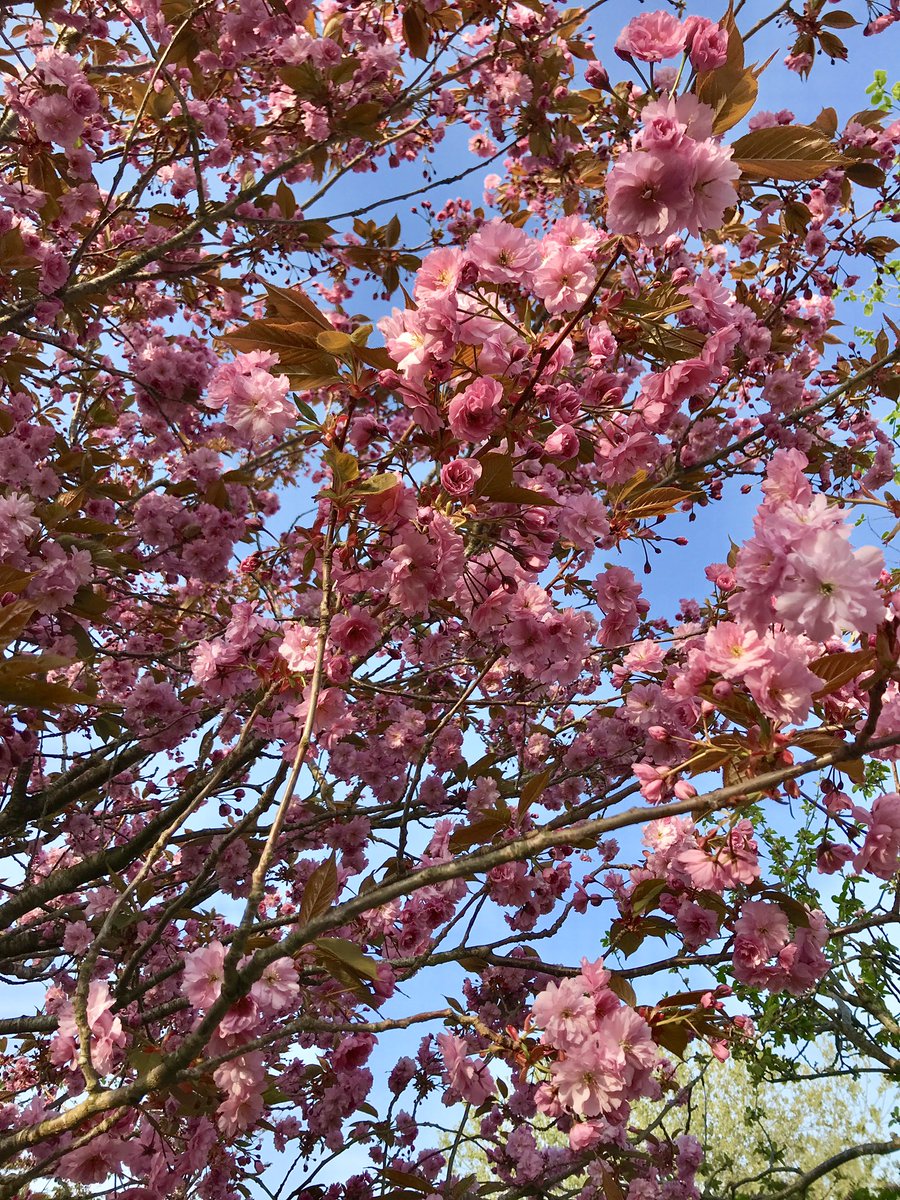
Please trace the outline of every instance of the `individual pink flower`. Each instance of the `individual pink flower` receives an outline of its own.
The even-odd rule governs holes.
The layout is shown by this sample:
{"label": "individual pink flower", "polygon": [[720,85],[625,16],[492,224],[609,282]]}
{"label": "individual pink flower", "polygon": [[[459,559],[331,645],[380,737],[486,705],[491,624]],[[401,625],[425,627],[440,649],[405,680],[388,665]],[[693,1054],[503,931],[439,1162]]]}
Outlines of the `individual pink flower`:
{"label": "individual pink flower", "polygon": [[587,300],[596,282],[596,271],[590,259],[576,248],[568,245],[552,244],[551,251],[534,274],[533,291],[542,300],[547,311],[552,314],[577,311]]}
{"label": "individual pink flower", "polygon": [[549,436],[544,444],[544,451],[548,456],[562,460],[569,460],[579,453],[580,443],[577,432],[571,425],[564,424],[557,427]]}
{"label": "individual pink flower", "polygon": [[487,438],[497,427],[500,420],[503,389],[500,383],[488,376],[477,379],[451,401],[448,410],[448,420],[452,434],[460,441],[477,442]]}
{"label": "individual pink flower", "polygon": [[689,56],[692,66],[698,71],[705,72],[714,70],[724,66],[727,60],[729,39],[728,31],[721,25],[705,17],[693,15],[685,19],[684,25]]}
{"label": "individual pink flower", "polygon": [[28,109],[28,115],[33,123],[38,137],[45,142],[57,144],[67,150],[72,150],[84,129],[84,120],[67,96],[56,93],[39,97]]}
{"label": "individual pink flower", "polygon": [[884,602],[875,589],[884,563],[882,551],[870,545],[853,551],[841,531],[822,530],[799,544],[788,557],[788,574],[775,601],[775,613],[790,631],[803,634],[817,641],[824,641],[845,631],[873,633],[884,615]]}
{"label": "individual pink flower", "polygon": [[424,258],[416,276],[414,296],[419,304],[428,299],[440,299],[453,293],[459,284],[464,259],[462,251],[456,247],[442,247],[433,251]]}
{"label": "individual pink flower", "polygon": [[208,1008],[218,999],[224,979],[224,963],[227,949],[217,940],[186,954],[180,989],[194,1007],[203,1009]]}
{"label": "individual pink flower", "polygon": [[586,994],[585,980],[580,975],[555,983],[551,982],[537,995],[530,1014],[537,1025],[543,1028],[542,1040],[562,1050],[569,1049],[584,1041],[592,1032],[591,1022],[594,1015],[594,1003]]}
{"label": "individual pink flower", "polygon": [[661,119],[665,119],[680,126],[687,137],[699,142],[712,138],[715,114],[714,110],[691,93],[684,93],[676,97],[664,97],[646,104],[641,113],[641,121],[645,128]]}
{"label": "individual pink flower", "polygon": [[440,476],[442,486],[449,495],[456,497],[460,497],[471,494],[474,490],[482,471],[481,463],[477,459],[469,458],[456,458],[442,467]]}
{"label": "individual pink flower", "polygon": [[726,209],[734,205],[736,198],[735,184],[740,175],[740,169],[732,159],[732,149],[709,140],[693,143],[689,151],[691,197],[683,219],[683,227],[695,235],[704,230],[717,228],[721,223]]}
{"label": "individual pink flower", "polygon": [[282,957],[265,966],[261,976],[252,986],[250,994],[259,1009],[267,1015],[276,1014],[292,1007],[300,991],[297,972],[293,962],[289,957]]}
{"label": "individual pink flower", "polygon": [[297,673],[311,672],[315,667],[317,659],[318,627],[295,623],[289,627],[278,649],[279,656],[284,659],[290,670]]}
{"label": "individual pink flower", "polygon": [[539,243],[530,237],[522,230],[507,222],[497,219],[483,225],[468,241],[465,251],[466,258],[476,266],[479,278],[492,282],[528,286],[541,261],[541,248]]}
{"label": "individual pink flower", "polygon": [[790,936],[787,916],[778,905],[762,901],[745,901],[741,908],[739,917],[734,924],[734,932],[738,938],[749,938],[760,943],[766,958],[776,955],[789,940]]}
{"label": "individual pink flower", "polygon": [[30,538],[36,533],[41,523],[35,515],[35,507],[31,498],[16,492],[12,492],[5,496],[0,496],[0,557],[7,558],[21,552]]}
{"label": "individual pink flower", "polygon": [[579,1116],[594,1118],[613,1111],[622,1101],[624,1092],[625,1056],[622,1050],[611,1038],[595,1033],[562,1060],[551,1065],[551,1077],[560,1101],[565,1108]]}
{"label": "individual pink flower", "polygon": [[330,640],[341,650],[350,655],[358,656],[366,654],[377,645],[382,635],[381,628],[371,615],[358,606],[352,606],[344,612],[333,617],[329,629]]}
{"label": "individual pink flower", "polygon": [[685,948],[691,951],[695,951],[708,942],[717,934],[720,922],[719,914],[698,904],[685,900],[680,904],[675,918],[676,926],[684,941]]}
{"label": "individual pink flower", "polygon": [[466,1056],[467,1045],[463,1038],[447,1033],[437,1034],[437,1040],[444,1062],[444,1073],[447,1085],[466,1102],[475,1106],[481,1104],[496,1091],[496,1084],[485,1064],[479,1060]]}
{"label": "individual pink flower", "polygon": [[693,167],[690,156],[676,152],[663,157],[659,153],[639,150],[621,152],[607,180],[608,211],[606,224],[612,233],[635,234],[651,245],[657,245],[682,226],[693,177]]}
{"label": "individual pink flower", "polygon": [[623,58],[632,57],[644,62],[657,63],[680,54],[684,50],[687,31],[685,27],[673,14],[660,10],[635,16],[622,31],[615,44],[616,53]]}
{"label": "individual pink flower", "polygon": [[63,1178],[78,1184],[85,1185],[105,1183],[120,1171],[122,1164],[122,1143],[110,1135],[99,1134],[84,1145],[64,1154],[59,1162],[58,1171]]}
{"label": "individual pink flower", "polygon": [[853,869],[858,873],[865,871],[881,879],[890,880],[900,867],[900,794],[889,793],[876,798],[868,820],[868,827],[864,844],[853,860]]}
{"label": "individual pink flower", "polygon": [[699,655],[699,661],[709,670],[721,674],[725,679],[740,680],[753,670],[759,671],[769,664],[772,649],[758,633],[733,622],[722,621],[716,624],[706,634],[702,651]]}

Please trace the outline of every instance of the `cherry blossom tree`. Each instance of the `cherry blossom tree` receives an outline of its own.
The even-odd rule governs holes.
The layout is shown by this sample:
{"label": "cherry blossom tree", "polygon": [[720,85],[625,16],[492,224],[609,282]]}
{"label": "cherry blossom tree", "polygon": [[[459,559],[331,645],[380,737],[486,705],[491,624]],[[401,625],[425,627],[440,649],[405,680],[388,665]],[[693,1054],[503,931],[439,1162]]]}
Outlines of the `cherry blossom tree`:
{"label": "cherry blossom tree", "polygon": [[[122,1200],[563,1198],[696,1200],[703,1158],[677,1062],[686,1054],[757,1058],[771,1074],[790,1075],[799,1046],[829,1036],[828,1077],[900,1070],[896,930],[900,917],[900,577],[890,563],[899,510],[887,409],[900,398],[900,330],[889,320],[862,346],[839,319],[841,292],[877,284],[896,245],[900,124],[883,106],[854,113],[767,111],[768,72],[809,73],[849,53],[842,31],[896,37],[898,3],[729,9],[720,19],[633,6],[604,64],[597,54],[605,7],[563,10],[539,0],[39,0],[3,8],[0,371],[0,667],[2,790],[0,1199],[114,1192]],[[900,1149],[892,1139],[844,1149],[796,1177],[758,1180],[758,1195],[792,1196],[852,1159]],[[474,1127],[490,1178],[466,1177],[459,1142]],[[687,554],[704,556],[702,595],[680,599]],[[484,201],[430,199],[474,178],[484,181]],[[441,142],[462,136],[470,145],[440,179]],[[385,203],[364,200],[372,178],[398,182]],[[774,62],[755,52],[761,36],[781,39]]]}

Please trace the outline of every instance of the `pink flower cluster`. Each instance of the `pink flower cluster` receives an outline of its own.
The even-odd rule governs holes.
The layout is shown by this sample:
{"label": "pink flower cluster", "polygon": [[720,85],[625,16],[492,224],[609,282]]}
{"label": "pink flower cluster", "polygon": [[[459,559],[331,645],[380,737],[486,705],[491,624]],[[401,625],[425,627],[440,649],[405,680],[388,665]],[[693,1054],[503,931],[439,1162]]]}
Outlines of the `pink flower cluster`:
{"label": "pink flower cluster", "polygon": [[821,951],[829,936],[824,916],[820,911],[807,913],[807,924],[798,925],[791,936],[787,915],[778,904],[752,900],[744,902],[734,926],[733,963],[735,980],[749,986],[799,995],[813,987],[830,970],[830,963]]}
{"label": "pink flower cluster", "polygon": [[633,140],[631,149],[620,153],[606,183],[609,202],[607,222],[611,232],[636,235],[649,245],[657,245],[683,229],[694,235],[720,225],[726,209],[735,202],[734,184],[740,174],[729,147],[723,146],[712,134],[712,110],[688,94],[648,103],[641,112],[642,128]]}
{"label": "pink flower cluster", "polygon": [[881,550],[870,545],[853,551],[849,543],[850,531],[838,506],[830,505],[823,495],[813,496],[811,485],[804,473],[809,461],[800,451],[777,451],[768,468],[763,488],[767,496],[754,518],[755,535],[741,548],[735,568],[735,580],[741,591],[731,599],[728,605],[737,618],[758,631],[778,621],[788,632],[822,642],[846,632],[871,635],[885,615],[884,603],[877,587],[884,562]]}
{"label": "pink flower cluster", "polygon": [[610,977],[599,959],[592,964],[583,958],[580,974],[557,983],[550,982],[533,1002],[530,1019],[543,1030],[540,1041],[553,1051],[549,1081],[539,1087],[536,1098],[538,1110],[551,1118],[566,1112],[584,1120],[569,1136],[576,1148],[598,1140],[612,1126],[620,1125],[628,1119],[630,1101],[655,1093],[652,1073],[660,1057],[648,1023],[608,987]]}
{"label": "pink flower cluster", "polygon": [[262,351],[252,351],[247,354],[238,354],[233,362],[221,365],[212,376],[207,389],[207,407],[214,409],[225,408],[228,424],[234,434],[238,444],[252,448],[284,435],[297,421],[297,407],[288,399],[289,383],[285,376],[272,374],[269,369],[277,364],[278,360],[274,354]]}

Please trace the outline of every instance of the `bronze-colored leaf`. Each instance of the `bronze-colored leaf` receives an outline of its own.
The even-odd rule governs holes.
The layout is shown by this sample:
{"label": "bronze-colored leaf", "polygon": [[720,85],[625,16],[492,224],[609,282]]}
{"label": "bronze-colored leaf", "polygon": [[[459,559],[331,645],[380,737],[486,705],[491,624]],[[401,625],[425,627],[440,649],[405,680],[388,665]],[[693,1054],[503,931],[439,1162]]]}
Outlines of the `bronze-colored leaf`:
{"label": "bronze-colored leaf", "polygon": [[855,651],[841,651],[820,657],[809,664],[809,669],[822,679],[824,686],[813,695],[816,700],[838,690],[847,683],[873,667],[875,662],[875,655],[871,649]]}
{"label": "bronze-colored leaf", "polygon": [[326,861],[318,865],[309,878],[303,890],[300,909],[296,919],[300,927],[308,924],[329,910],[337,895],[338,883],[335,854],[332,854]]}
{"label": "bronze-colored leaf", "polygon": [[774,126],[754,130],[738,139],[732,146],[734,158],[745,176],[758,179],[770,178],[797,181],[816,179],[827,170],[844,165],[844,159],[828,139],[816,128],[809,126]]}
{"label": "bronze-colored leaf", "polygon": [[495,502],[544,506],[556,506],[558,502],[554,499],[539,492],[517,485],[513,479],[513,464],[510,456],[499,452],[489,452],[480,458],[482,473],[476,489],[477,494]]}

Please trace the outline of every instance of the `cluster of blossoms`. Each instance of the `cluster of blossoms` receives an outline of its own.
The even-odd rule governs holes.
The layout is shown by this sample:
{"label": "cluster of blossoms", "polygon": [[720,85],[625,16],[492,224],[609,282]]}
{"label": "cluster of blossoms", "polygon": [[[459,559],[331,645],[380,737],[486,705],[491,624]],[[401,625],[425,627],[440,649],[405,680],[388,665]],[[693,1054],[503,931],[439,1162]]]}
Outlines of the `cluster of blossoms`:
{"label": "cluster of blossoms", "polygon": [[659,1061],[659,1051],[647,1022],[608,987],[610,976],[599,960],[593,963],[583,960],[580,974],[546,986],[532,1006],[531,1019],[542,1029],[541,1042],[553,1055],[549,1082],[541,1085],[536,1096],[538,1111],[557,1118],[563,1111],[583,1119],[572,1125],[568,1139],[575,1150],[603,1141],[609,1141],[613,1128],[627,1122],[630,1102],[644,1096],[660,1095],[652,1074]]}
{"label": "cluster of blossoms", "polygon": [[735,184],[741,172],[732,160],[732,150],[713,137],[711,110],[689,95],[649,102],[641,111],[641,128],[632,141],[631,149],[620,153],[606,187],[609,200],[608,227],[614,233],[638,235],[647,245],[659,245],[671,236],[684,231],[694,235],[721,224],[725,211],[735,203]]}

